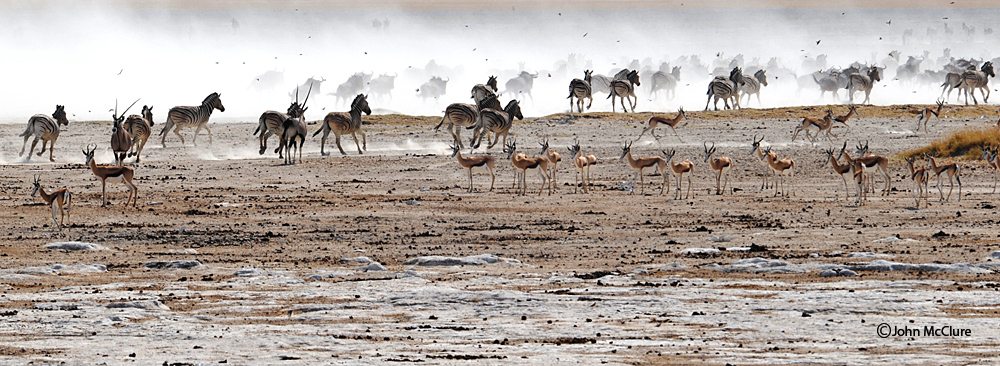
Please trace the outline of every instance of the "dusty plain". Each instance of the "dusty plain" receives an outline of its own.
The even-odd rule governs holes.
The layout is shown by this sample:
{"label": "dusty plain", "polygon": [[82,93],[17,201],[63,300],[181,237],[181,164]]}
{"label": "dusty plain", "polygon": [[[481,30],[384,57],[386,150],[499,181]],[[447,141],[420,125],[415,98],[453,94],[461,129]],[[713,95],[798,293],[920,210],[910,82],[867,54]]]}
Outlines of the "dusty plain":
{"label": "dusty plain", "polygon": [[[349,136],[342,141],[348,156],[341,156],[332,140],[326,143],[330,156],[319,155],[319,137],[307,139],[303,163],[287,166],[272,153],[257,155],[256,123],[210,124],[215,139],[210,147],[204,131],[193,147],[190,128],[183,131],[186,146],[169,134],[165,149],[154,134],[135,170],[139,193],[138,208],[124,207],[125,186],[108,184],[111,207],[100,208],[101,185],[83,164],[82,146],[97,142],[99,163],[111,163],[109,122],[70,122],[55,145],[55,164],[42,157],[18,158],[24,125],[0,125],[0,363],[7,364],[328,364],[887,364],[1000,364],[1000,301],[998,267],[1000,244],[992,170],[981,161],[950,160],[962,164],[962,193],[942,203],[932,177],[930,207],[916,210],[904,163],[894,155],[924,145],[967,126],[984,127],[997,123],[995,107],[948,107],[947,117],[931,121],[931,132],[914,133],[917,105],[863,108],[835,143],[867,141],[875,153],[890,156],[891,195],[874,195],[860,208],[845,193],[822,150],[834,146],[821,137],[813,147],[803,136],[791,143],[792,130],[804,116],[821,117],[826,106],[718,112],[688,112],[688,124],[676,128],[684,142],[662,127],[633,144],[635,156],[659,155],[661,149],[677,149],[676,159],[694,162],[692,199],[678,200],[659,192],[660,176],[645,170],[643,194],[626,190],[633,171],[619,158],[623,142],[635,140],[649,114],[562,114],[516,121],[511,137],[532,156],[544,136],[563,155],[553,195],[539,194],[540,178],[528,172],[528,196],[515,195],[512,168],[499,145],[489,151],[498,162],[496,188],[489,193],[489,175],[483,169],[474,171],[475,192],[468,194],[468,175],[449,154],[450,135],[432,130],[441,117],[365,116],[369,150],[360,156]],[[762,166],[749,155],[751,138],[763,135],[780,157],[793,157],[797,165],[789,198],[774,197],[774,190],[761,191]],[[47,189],[70,187],[74,200],[69,227],[56,231],[48,208],[30,194],[35,174]],[[574,172],[565,150],[575,140],[597,157],[591,194],[574,193]],[[719,154],[735,159],[728,193],[714,196],[714,174],[703,161],[702,142],[715,142]],[[426,256],[473,257],[465,266],[403,264],[408,260]],[[98,244],[106,249],[87,251],[49,250],[44,245],[67,240]],[[881,324],[920,329],[917,335],[878,337]],[[970,329],[969,335],[924,335],[924,326]],[[190,269],[149,268],[149,262],[194,261],[200,264]],[[824,270],[850,270],[859,275],[820,276]],[[384,266],[365,266],[363,256]]]}

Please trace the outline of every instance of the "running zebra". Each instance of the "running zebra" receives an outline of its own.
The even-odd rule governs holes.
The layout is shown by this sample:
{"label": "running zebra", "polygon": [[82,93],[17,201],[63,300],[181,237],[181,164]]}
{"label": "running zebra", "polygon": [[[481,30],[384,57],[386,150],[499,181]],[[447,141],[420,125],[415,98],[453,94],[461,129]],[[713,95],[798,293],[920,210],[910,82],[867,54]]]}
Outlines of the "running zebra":
{"label": "running zebra", "polygon": [[866,97],[862,104],[870,104],[869,97],[875,82],[880,81],[880,76],[879,69],[874,65],[869,67],[867,75],[862,75],[858,73],[853,73],[849,75],[847,86],[844,88],[848,90],[850,103],[854,105],[853,98],[854,93],[858,91],[864,91],[866,96]]}
{"label": "running zebra", "polygon": [[665,91],[667,99],[672,100],[675,96],[675,90],[680,78],[680,66],[674,66],[670,73],[662,71],[657,71],[652,75],[650,85],[650,101],[656,98],[661,90]]}
{"label": "running zebra", "polygon": [[714,108],[718,112],[717,103],[719,99],[723,100],[725,109],[730,109],[729,101],[733,99],[733,109],[740,108],[739,101],[739,90],[745,83],[741,68],[735,67],[731,72],[728,79],[721,76],[717,76],[711,81],[707,92],[708,98],[706,104],[705,111],[708,111],[708,106],[714,96],[715,99]]}
{"label": "running zebra", "polygon": [[224,113],[225,109],[221,101],[219,93],[213,92],[204,99],[200,106],[179,106],[169,109],[164,128],[160,131],[161,139],[161,145],[165,148],[165,143],[166,133],[172,129],[175,135],[179,137],[183,145],[185,142],[183,136],[180,135],[179,130],[184,127],[197,127],[193,139],[194,146],[197,146],[196,141],[197,136],[202,128],[207,129],[211,146],[212,142],[212,135],[211,130],[207,127],[207,123],[210,116],[215,108]]}
{"label": "running zebra", "polygon": [[989,77],[995,77],[992,61],[988,61],[983,64],[981,71],[969,70],[962,73],[960,82],[956,87],[960,88],[966,95],[965,105],[968,105],[968,98],[971,93],[975,104],[979,105],[974,95],[975,89],[979,89],[983,95],[984,103],[987,103],[990,93],[988,85]]}
{"label": "running zebra", "polygon": [[[358,94],[351,103],[351,109],[348,113],[340,112],[331,112],[327,114],[322,123],[322,127],[312,135],[314,137],[321,132],[323,132],[321,143],[321,155],[326,156],[330,154],[325,153],[325,143],[329,134],[331,131],[335,134],[337,146],[343,156],[346,154],[341,145],[341,135],[346,134],[351,134],[358,148],[359,154],[363,154],[362,147],[366,150],[366,134],[361,130],[362,124],[362,112],[370,116],[371,110],[364,94]],[[362,138],[362,145],[358,144],[357,134],[361,134]]]}
{"label": "running zebra", "polygon": [[491,95],[495,96],[498,89],[496,76],[490,76],[485,84],[478,84],[473,87],[471,91],[471,97],[475,101],[477,105],[487,98]]}
{"label": "running zebra", "polygon": [[610,93],[610,86],[612,79],[604,75],[598,74],[592,75],[590,83],[591,83],[592,94],[601,93]]}
{"label": "running zebra", "polygon": [[271,110],[266,111],[260,116],[258,126],[253,135],[260,133],[259,140],[260,147],[259,154],[263,155],[267,148],[267,141],[273,134],[278,136],[279,146],[273,151],[278,153],[280,158],[284,158],[283,154],[284,142],[283,134],[286,129],[284,127],[285,122],[290,118],[304,117],[304,112],[308,109],[304,107],[311,93],[311,88],[310,88],[303,103],[299,105],[298,94],[296,91],[296,99],[288,108],[286,113],[283,113]]}
{"label": "running zebra", "polygon": [[[945,77],[945,80],[943,84],[941,84],[942,90],[941,97],[946,99],[950,98],[950,93],[958,86],[962,79],[962,74],[954,72],[948,72]],[[961,92],[959,92],[957,96],[957,100],[961,100]],[[946,97],[945,92],[948,92]]]}
{"label": "running zebra", "polygon": [[130,115],[125,122],[124,127],[127,132],[133,136],[133,139],[128,157],[136,156],[136,164],[141,160],[140,156],[146,142],[151,135],[151,127],[154,125],[152,113],[152,107],[144,105],[142,109],[141,115]]}
{"label": "running zebra", "polygon": [[570,112],[572,113],[574,102],[573,98],[576,97],[576,105],[579,113],[583,113],[583,99],[589,99],[589,102],[586,107],[589,111],[593,101],[591,84],[592,76],[592,70],[584,70],[585,75],[584,79],[574,78],[569,85],[569,96],[566,98],[570,99]]}
{"label": "running zebra", "polygon": [[480,112],[480,118],[477,129],[481,131],[477,138],[473,148],[478,148],[487,132],[493,132],[495,136],[494,141],[488,145],[487,150],[497,144],[500,140],[500,134],[503,134],[503,143],[506,147],[506,138],[508,135],[514,119],[522,120],[523,116],[517,100],[511,100],[503,110],[498,110],[490,108],[484,109]]}
{"label": "running zebra", "polygon": [[619,97],[624,111],[626,110],[625,101],[629,100],[632,113],[634,113],[637,102],[637,98],[635,95],[635,86],[639,86],[640,82],[638,72],[635,70],[630,70],[626,69],[621,71],[615,77],[611,84],[611,90],[608,97],[612,100],[613,113],[615,110],[615,96]]}
{"label": "running zebra", "polygon": [[53,155],[54,145],[59,135],[60,131],[59,125],[69,125],[63,105],[57,105],[51,117],[41,114],[36,114],[30,118],[26,130],[19,136],[24,137],[24,142],[19,156],[23,156],[26,144],[29,137],[35,135],[31,148],[28,152],[27,160],[30,160],[30,156],[39,140],[42,140],[43,144],[36,156],[41,156],[45,151],[47,142],[49,145],[50,161],[54,161]]}
{"label": "running zebra", "polygon": [[753,77],[744,74],[743,77],[745,83],[740,90],[743,94],[747,96],[747,104],[750,104],[751,95],[755,94],[757,96],[759,107],[761,103],[759,94],[761,86],[767,86],[765,70],[761,69],[754,73]]}

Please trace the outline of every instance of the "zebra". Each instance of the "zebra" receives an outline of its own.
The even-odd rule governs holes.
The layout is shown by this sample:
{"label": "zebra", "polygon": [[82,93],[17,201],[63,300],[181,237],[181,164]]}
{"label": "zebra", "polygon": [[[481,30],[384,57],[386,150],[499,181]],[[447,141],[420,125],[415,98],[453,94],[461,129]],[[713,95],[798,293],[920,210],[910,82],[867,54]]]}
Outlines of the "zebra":
{"label": "zebra", "polygon": [[343,156],[346,154],[341,145],[340,138],[342,134],[351,134],[358,148],[359,154],[363,154],[362,150],[362,146],[358,144],[357,134],[361,134],[363,142],[364,150],[366,150],[366,134],[361,130],[362,124],[362,112],[371,116],[371,110],[364,94],[358,94],[352,102],[350,111],[346,113],[342,112],[331,112],[326,115],[320,129],[315,132],[312,136],[314,137],[321,132],[323,132],[321,143],[321,155],[328,156],[324,149],[327,137],[332,130],[335,135],[337,146]]}
{"label": "zebra", "polygon": [[497,82],[497,77],[491,75],[488,80],[485,84],[478,84],[473,87],[471,91],[471,98],[475,101],[477,105],[482,101],[486,99],[491,95],[496,96],[496,92],[498,91]]}
{"label": "zebra", "polygon": [[708,98],[706,104],[705,111],[707,111],[709,103],[715,98],[714,108],[718,112],[717,104],[718,100],[723,99],[725,109],[730,109],[729,100],[733,99],[733,109],[740,108],[738,91],[746,81],[743,78],[742,71],[739,67],[735,67],[731,72],[728,79],[721,76],[717,76],[711,81],[707,92]]}
{"label": "zebra", "polygon": [[60,130],[59,125],[69,125],[63,105],[57,105],[51,117],[41,114],[36,114],[30,118],[26,130],[19,136],[24,138],[24,142],[19,156],[23,156],[26,144],[29,137],[35,135],[31,148],[28,152],[27,160],[30,160],[31,155],[38,141],[42,140],[43,144],[36,156],[42,156],[46,148],[48,142],[50,155],[49,160],[54,162],[53,154],[54,144],[59,136]]}
{"label": "zebra", "polygon": [[[454,127],[466,127],[475,126],[479,118],[479,111],[477,107],[471,104],[459,103],[454,103],[445,108],[445,113],[441,121],[434,129],[437,132],[447,119],[449,125],[446,129],[452,134],[458,148],[464,148],[460,135],[461,130]],[[475,133],[470,143],[475,140]]]}
{"label": "zebra", "polygon": [[592,94],[601,93],[610,93],[610,86],[612,79],[604,75],[598,74],[591,75],[590,85],[591,83]]}
{"label": "zebra", "polygon": [[650,85],[650,99],[651,101],[658,96],[659,90],[664,90],[668,99],[672,100],[676,96],[675,89],[680,79],[680,66],[674,66],[670,73],[662,71],[657,71],[652,75]]}
{"label": "zebra", "polygon": [[[635,95],[635,86],[640,86],[639,76],[637,70],[628,70],[626,69],[619,73],[612,82],[611,86],[611,90],[608,97],[612,100],[613,113],[615,110],[615,96],[621,98],[621,103],[624,111],[626,107],[625,103],[627,98],[629,100],[632,112],[634,114],[637,102],[637,98]],[[619,75],[625,76],[619,79]]]}
{"label": "zebra", "polygon": [[214,109],[218,109],[221,113],[226,111],[221,101],[219,93],[213,92],[204,99],[200,106],[177,106],[170,109],[168,113],[164,128],[160,131],[161,139],[161,145],[165,148],[165,143],[166,133],[172,129],[174,134],[178,136],[184,145],[184,137],[180,135],[179,130],[184,127],[197,127],[193,138],[193,142],[197,147],[196,140],[197,136],[202,128],[207,129],[211,146],[212,142],[212,135],[211,130],[207,127],[207,123],[210,116]]}
{"label": "zebra", "polygon": [[981,71],[969,70],[965,71],[961,76],[961,80],[957,86],[963,90],[966,96],[965,105],[968,105],[968,98],[971,93],[975,104],[979,105],[974,95],[975,89],[979,89],[983,95],[984,103],[987,103],[990,92],[988,87],[989,77],[995,77],[993,66],[991,61],[987,61],[981,66]]}
{"label": "zebra", "polygon": [[[958,86],[962,79],[962,74],[955,72],[948,72],[945,77],[945,80],[943,84],[941,84],[942,90],[941,97],[946,99],[950,98],[950,93]],[[957,96],[957,100],[960,100],[962,94],[959,92]],[[945,92],[947,92],[947,97],[945,96]]]}
{"label": "zebra", "polygon": [[867,75],[862,75],[858,73],[853,73],[849,75],[847,86],[844,88],[848,90],[849,99],[851,104],[854,104],[853,99],[854,93],[858,91],[864,91],[866,96],[866,97],[862,104],[870,104],[870,100],[869,97],[875,82],[880,81],[880,76],[879,69],[874,65],[869,67]]}
{"label": "zebra", "polygon": [[152,113],[152,106],[148,106],[144,105],[142,109],[141,115],[130,115],[126,120],[124,124],[124,129],[133,136],[131,147],[128,157],[136,156],[136,163],[140,162],[140,155],[148,139],[151,135],[151,128],[154,124]]}
{"label": "zebra", "polygon": [[284,126],[284,122],[290,118],[304,117],[304,113],[307,109],[305,105],[311,94],[311,87],[307,92],[306,97],[302,104],[299,104],[298,97],[296,93],[296,99],[288,108],[286,113],[283,113],[271,110],[266,111],[260,116],[257,130],[255,130],[254,135],[260,134],[259,141],[260,145],[259,154],[263,155],[267,148],[267,140],[273,135],[278,135],[279,145],[274,151],[278,153],[280,158],[284,158],[283,153],[284,144],[285,140],[283,134],[285,130]]}
{"label": "zebra", "polygon": [[593,101],[591,84],[592,76],[592,70],[584,70],[585,75],[584,79],[573,78],[569,85],[569,96],[566,98],[570,99],[570,112],[572,113],[574,103],[572,98],[576,97],[576,103],[579,114],[583,112],[583,99],[589,99],[586,109],[590,109]]}
{"label": "zebra", "polygon": [[752,77],[744,74],[743,77],[745,83],[740,90],[743,94],[747,96],[747,103],[749,106],[751,95],[755,94],[758,100],[758,104],[761,105],[759,94],[761,86],[767,86],[768,84],[765,70],[761,69],[754,73]]}
{"label": "zebra", "polygon": [[494,141],[488,145],[487,150],[495,146],[500,139],[500,135],[503,134],[503,143],[506,147],[506,138],[508,135],[514,119],[523,120],[523,116],[517,100],[511,100],[503,110],[499,110],[491,108],[487,108],[480,111],[480,118],[478,123],[480,132],[473,147],[474,149],[479,147],[484,137],[489,132],[493,132],[495,136]]}

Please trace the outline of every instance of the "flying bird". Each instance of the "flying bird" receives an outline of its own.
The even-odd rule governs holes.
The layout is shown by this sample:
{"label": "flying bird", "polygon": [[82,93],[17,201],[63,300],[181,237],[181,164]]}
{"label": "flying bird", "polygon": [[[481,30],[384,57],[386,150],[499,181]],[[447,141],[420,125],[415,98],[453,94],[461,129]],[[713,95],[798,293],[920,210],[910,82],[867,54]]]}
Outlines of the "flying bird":
{"label": "flying bird", "polygon": [[586,33],[582,36],[585,37],[587,36],[589,32],[584,32]]}
{"label": "flying bird", "polygon": [[817,40],[816,43],[818,46],[820,44],[821,40]]}
{"label": "flying bird", "polygon": [[117,75],[121,75],[123,71],[123,69],[121,69]]}
{"label": "flying bird", "polygon": [[887,25],[891,25],[891,18],[888,22],[887,20]]}

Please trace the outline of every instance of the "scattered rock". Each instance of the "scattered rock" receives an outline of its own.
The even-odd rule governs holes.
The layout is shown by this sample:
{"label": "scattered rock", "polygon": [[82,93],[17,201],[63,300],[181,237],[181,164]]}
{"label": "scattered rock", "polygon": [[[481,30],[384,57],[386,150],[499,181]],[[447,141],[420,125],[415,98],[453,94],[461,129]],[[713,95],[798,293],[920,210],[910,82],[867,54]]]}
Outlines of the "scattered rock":
{"label": "scattered rock", "polygon": [[950,237],[951,235],[944,232],[944,231],[940,231],[932,235],[932,237],[937,238]]}
{"label": "scattered rock", "polygon": [[473,256],[461,257],[429,256],[419,257],[410,259],[404,262],[403,265],[428,266],[463,266],[468,265],[477,266],[489,264],[494,264],[502,261],[506,263],[519,264],[522,262],[513,259],[501,258],[495,255],[489,254],[482,254]]}
{"label": "scattered rock", "polygon": [[113,303],[109,303],[104,307],[111,308],[131,308],[149,310],[171,310],[167,306],[158,300],[135,300],[137,301],[121,302]]}
{"label": "scattered rock", "polygon": [[198,267],[203,265],[199,261],[195,260],[179,260],[177,261],[160,261],[148,262],[143,265],[144,267],[154,269],[190,269]]}
{"label": "scattered rock", "polygon": [[366,265],[374,262],[369,257],[363,256],[358,256],[360,257],[348,258],[344,258],[340,259],[341,264],[342,263],[353,263],[355,264]]}
{"label": "scattered rock", "polygon": [[377,272],[386,271],[387,269],[382,264],[375,262],[374,262],[367,265],[361,267],[357,269],[358,271],[365,272]]}
{"label": "scattered rock", "polygon": [[56,242],[45,244],[44,248],[52,250],[79,251],[84,251],[107,250],[108,248],[99,244],[72,241],[70,242]]}
{"label": "scattered rock", "polygon": [[263,275],[263,271],[260,270],[253,267],[245,267],[241,269],[234,272],[234,275],[240,277],[255,277]]}

